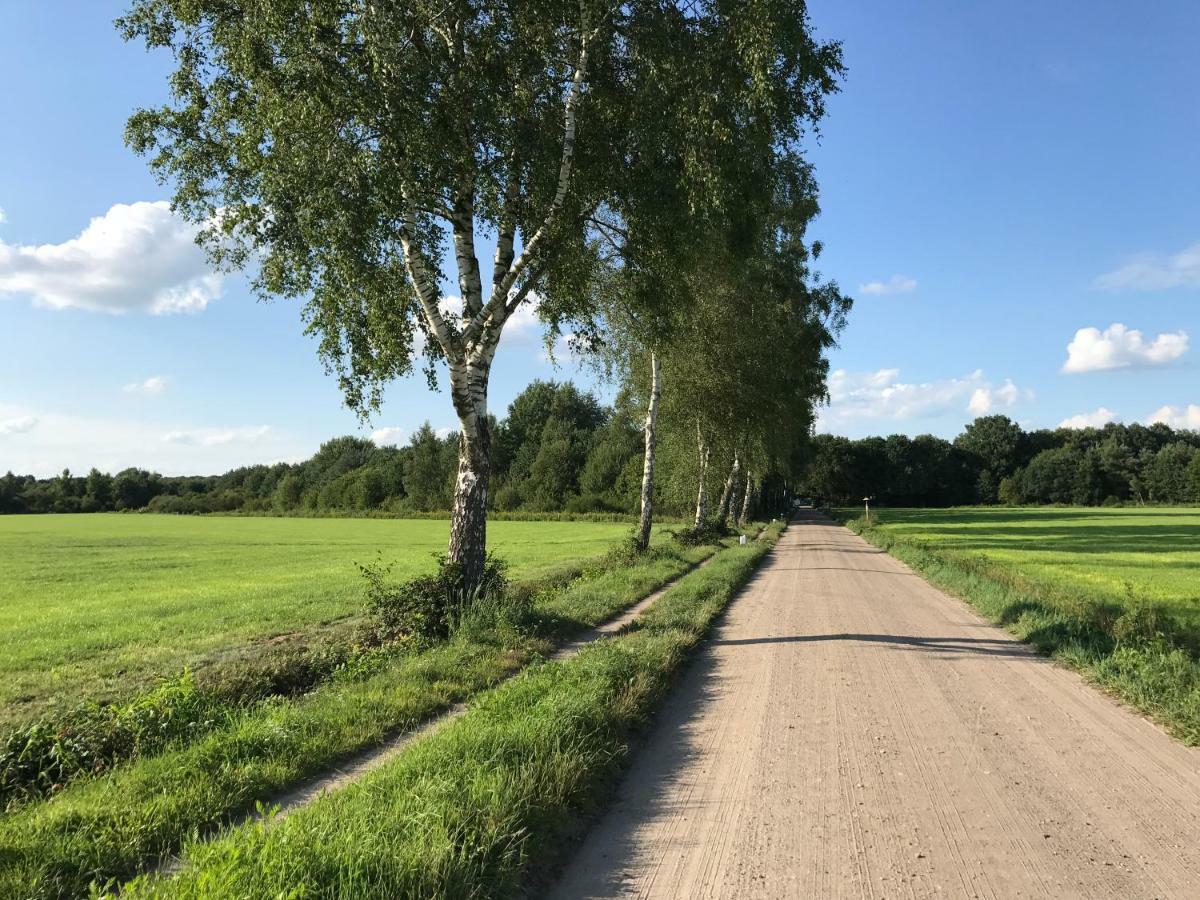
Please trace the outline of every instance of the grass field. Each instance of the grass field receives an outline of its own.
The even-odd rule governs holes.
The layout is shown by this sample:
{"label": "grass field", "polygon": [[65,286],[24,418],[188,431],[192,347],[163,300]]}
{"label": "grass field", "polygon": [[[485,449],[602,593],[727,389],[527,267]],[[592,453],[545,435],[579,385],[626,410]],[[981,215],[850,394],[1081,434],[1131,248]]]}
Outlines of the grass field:
{"label": "grass field", "polygon": [[[448,641],[425,647],[383,648],[299,694],[216,708],[201,729],[127,759],[95,776],[70,777],[52,797],[28,797],[0,815],[0,897],[61,898],[87,895],[89,883],[116,884],[177,849],[182,842],[255,808],[289,787],[355,753],[404,732],[455,703],[465,701],[544,656],[564,638],[606,620],[719,550],[716,545],[682,547],[660,538],[654,553],[634,558],[608,556],[575,579],[537,591],[530,616],[519,623],[481,620],[454,633]],[[767,541],[740,546],[729,538],[714,564],[696,573],[707,584],[727,568],[727,559],[753,559],[768,547]]]}
{"label": "grass field", "polygon": [[[396,579],[434,569],[434,554],[445,550],[449,522],[425,520],[246,518],[91,514],[87,515],[0,516],[0,725],[31,718],[55,702],[70,704],[82,698],[105,698],[217,655],[281,633],[315,628],[355,613],[361,603],[362,583],[355,563],[390,562]],[[535,579],[569,562],[600,556],[629,531],[629,526],[618,523],[505,521],[489,524],[490,548],[510,563],[512,578]]]}
{"label": "grass field", "polygon": [[1200,510],[1177,508],[1102,509],[1034,508],[966,508],[962,509],[887,509],[875,512],[868,528],[852,509],[839,511],[853,529],[914,568],[932,583],[969,601],[984,615],[1045,652],[1070,665],[1127,702],[1162,721],[1184,742],[1200,745]]}
{"label": "grass field", "polygon": [[960,509],[886,509],[873,514],[873,519],[887,532],[899,538],[924,542],[943,550],[972,553],[1018,569],[1022,574],[1056,592],[1083,593],[1094,599],[1124,604],[1135,598],[1162,605],[1189,627],[1200,630],[1200,509],[1160,508],[1113,509],[1093,508],[964,508]]}

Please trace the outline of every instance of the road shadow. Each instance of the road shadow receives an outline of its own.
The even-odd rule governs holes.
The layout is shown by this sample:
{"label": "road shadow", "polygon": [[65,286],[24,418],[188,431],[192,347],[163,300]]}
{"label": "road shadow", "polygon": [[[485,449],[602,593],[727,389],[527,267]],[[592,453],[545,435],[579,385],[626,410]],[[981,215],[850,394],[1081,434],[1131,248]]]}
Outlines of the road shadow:
{"label": "road shadow", "polygon": [[775,636],[733,639],[715,639],[710,642],[713,646],[735,646],[777,644],[799,644],[838,641],[888,644],[923,650],[936,651],[944,656],[963,655],[981,655],[1011,657],[1039,660],[1045,659],[1035,650],[1012,640],[959,637],[935,637],[900,635],[856,633]]}

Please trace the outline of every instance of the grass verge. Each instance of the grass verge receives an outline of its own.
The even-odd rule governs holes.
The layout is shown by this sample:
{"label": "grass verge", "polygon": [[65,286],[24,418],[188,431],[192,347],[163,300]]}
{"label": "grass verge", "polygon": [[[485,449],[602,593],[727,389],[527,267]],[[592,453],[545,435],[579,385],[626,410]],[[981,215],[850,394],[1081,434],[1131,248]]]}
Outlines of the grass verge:
{"label": "grass verge", "polygon": [[647,719],[688,654],[773,545],[782,525],[773,527],[768,540],[728,549],[702,570],[691,573],[653,605],[629,633],[595,643],[567,662],[534,666],[480,698],[466,714],[353,785],[297,811],[279,823],[260,822],[238,828],[217,841],[190,843],[187,868],[174,878],[144,877],[126,886],[121,896],[136,897],[495,897],[518,896],[553,863],[582,816],[595,809],[621,768],[631,732]]}
{"label": "grass verge", "polygon": [[449,643],[399,658],[376,657],[366,667],[345,669],[315,690],[297,698],[274,698],[237,711],[206,734],[183,746],[132,761],[102,777],[71,784],[52,798],[22,808],[0,819],[0,897],[74,897],[85,893],[93,882],[104,885],[146,870],[189,838],[203,835],[352,754],[368,749],[510,676],[553,646],[553,638],[600,623],[712,554],[714,547],[682,548],[666,545],[631,562],[615,557],[567,586],[535,598],[535,627],[523,632],[475,630],[459,634]]}
{"label": "grass verge", "polygon": [[1188,745],[1200,745],[1200,661],[1195,652],[1197,634],[1181,632],[1181,623],[1158,605],[1132,595],[1122,603],[1040,583],[1021,572],[1018,566],[993,561],[982,555],[938,548],[922,541],[898,537],[885,526],[867,525],[860,519],[850,518],[842,522],[870,542],[904,562],[932,584],[969,602],[991,621],[1002,626],[1016,636],[1075,669],[1131,706],[1163,723],[1178,738]]}

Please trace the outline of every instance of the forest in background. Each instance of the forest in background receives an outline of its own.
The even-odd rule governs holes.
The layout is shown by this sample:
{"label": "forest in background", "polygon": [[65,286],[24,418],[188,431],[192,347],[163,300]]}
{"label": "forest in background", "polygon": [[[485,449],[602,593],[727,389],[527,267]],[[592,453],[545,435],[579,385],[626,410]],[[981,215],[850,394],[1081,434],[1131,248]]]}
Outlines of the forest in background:
{"label": "forest in background", "polygon": [[[452,502],[459,448],[457,433],[440,435],[426,422],[404,446],[379,446],[363,436],[342,436],[326,441],[312,457],[302,462],[241,467],[219,475],[163,476],[137,467],[110,474],[94,469],[84,476],[67,471],[46,480],[9,473],[0,478],[0,513],[59,513],[140,510],[165,513],[247,512],[269,514],[375,512],[396,515],[449,511]],[[534,381],[510,405],[504,419],[495,422],[490,506],[499,511],[633,514],[638,509],[643,470],[643,405],[626,389],[611,408],[569,382]],[[674,429],[666,416],[660,452],[666,460],[657,490],[665,511],[672,515],[691,514],[699,475],[693,424]],[[758,492],[782,494],[782,479],[766,478]]]}
{"label": "forest in background", "polygon": [[826,434],[814,435],[797,489],[819,501],[841,505],[859,503],[867,496],[884,505],[913,507],[994,504],[1018,505],[1033,504],[1110,505],[1129,503],[1200,503],[1200,433],[1158,425],[1109,423],[1102,428],[1033,430],[1028,432],[1002,414],[976,418],[952,442],[932,435],[873,437],[856,440]]}
{"label": "forest in background", "polygon": [[[848,438],[820,433],[797,445],[790,473],[777,472],[757,486],[757,495],[773,509],[790,493],[833,504],[858,503],[866,496],[888,506],[944,506],[982,504],[1035,504],[1200,503],[1200,432],[1172,430],[1168,425],[1110,424],[1100,429],[1044,429],[1027,432],[1003,415],[977,418],[953,442],[933,435]],[[332,438],[304,463],[243,466],[220,475],[167,477],[135,467],[113,474],[97,471],[40,479],[8,473],[0,479],[0,513],[32,513],[143,510],[167,513],[245,512],[267,514],[327,514],[371,512],[401,516],[450,510],[458,457],[458,435],[439,435],[426,423],[402,446],[378,446],[366,438],[351,436]],[[626,389],[611,408],[569,382],[535,381],[512,402],[504,419],[496,421],[490,507],[500,512],[633,514],[638,510],[643,464],[642,404]],[[662,465],[657,501],[668,516],[693,514],[700,461],[687,422],[666,418],[662,432]]]}

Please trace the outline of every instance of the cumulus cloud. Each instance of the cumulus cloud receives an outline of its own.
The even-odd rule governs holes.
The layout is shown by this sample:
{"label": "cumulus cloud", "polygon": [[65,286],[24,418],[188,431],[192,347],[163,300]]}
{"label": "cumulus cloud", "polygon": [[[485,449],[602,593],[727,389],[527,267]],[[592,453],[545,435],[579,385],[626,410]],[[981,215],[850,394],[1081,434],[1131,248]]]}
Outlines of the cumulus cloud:
{"label": "cumulus cloud", "polygon": [[[20,435],[0,436],[0,474],[9,469],[17,473],[48,477],[68,468],[79,474],[95,467],[114,474],[128,467],[138,467],[168,475],[216,474],[252,464],[302,461],[315,453],[320,436],[277,429],[204,428],[188,422],[158,423],[135,418],[112,418],[79,415],[6,403],[0,398],[0,434],[11,420],[26,420],[20,427],[29,431]],[[164,441],[163,436],[171,431],[192,436],[190,440]],[[240,434],[243,439],[220,440],[223,433]],[[256,430],[262,432],[257,439],[246,439]]]}
{"label": "cumulus cloud", "polygon": [[506,322],[505,331],[506,336],[516,335],[522,337],[541,334],[543,324],[539,317],[539,311],[541,299],[536,292],[531,291],[522,304],[514,311]]}
{"label": "cumulus cloud", "polygon": [[1190,404],[1185,407],[1166,405],[1153,412],[1146,420],[1146,424],[1163,423],[1175,429],[1200,430],[1200,404]]}
{"label": "cumulus cloud", "polygon": [[904,420],[935,417],[960,410],[978,416],[1011,407],[1034,396],[1032,391],[1020,388],[1007,379],[997,387],[979,369],[964,377],[917,383],[901,381],[899,368],[888,368],[859,374],[836,369],[829,377],[828,384],[830,399],[829,407],[820,414],[825,426],[852,419]]}
{"label": "cumulus cloud", "polygon": [[0,435],[22,434],[30,431],[36,426],[38,421],[36,417],[26,415],[0,420]]}
{"label": "cumulus cloud", "polygon": [[242,444],[257,443],[270,433],[270,426],[263,426],[222,429],[208,428],[170,431],[162,436],[162,442],[170,444],[180,444],[210,447],[237,443]]}
{"label": "cumulus cloud", "polygon": [[454,428],[448,426],[444,426],[435,429],[435,435],[440,439],[444,440],[456,431]]}
{"label": "cumulus cloud", "polygon": [[1124,266],[1100,276],[1094,281],[1098,288],[1110,291],[1149,291],[1162,290],[1184,286],[1200,286],[1200,243],[1196,243],[1178,253],[1168,256],[1149,254],[1140,255]]}
{"label": "cumulus cloud", "polygon": [[130,383],[123,386],[122,391],[125,393],[146,396],[155,396],[163,393],[167,385],[167,379],[163,376],[153,376],[141,382]]}
{"label": "cumulus cloud", "polygon": [[0,294],[28,295],[39,305],[57,309],[74,308],[118,314],[134,311],[162,314],[200,311],[221,294],[222,278],[211,270],[203,251],[195,243],[196,228],[175,216],[165,201],[114,205],[104,215],[93,219],[78,236],[59,244],[11,245],[0,240]]}
{"label": "cumulus cloud", "polygon": [[868,295],[882,295],[906,293],[912,292],[917,286],[917,281],[913,278],[900,274],[896,274],[886,281],[874,281],[859,285],[859,292]]}
{"label": "cumulus cloud", "polygon": [[3,207],[0,207],[0,225],[6,224],[7,220],[7,216],[5,211]]}
{"label": "cumulus cloud", "polygon": [[404,429],[397,427],[382,427],[373,431],[369,438],[378,446],[402,446],[406,437],[406,433]]}
{"label": "cumulus cloud", "polygon": [[1093,327],[1079,329],[1067,348],[1068,357],[1062,368],[1065,373],[1076,373],[1136,367],[1161,366],[1177,360],[1188,350],[1188,336],[1183,332],[1161,334],[1148,342],[1140,331],[1115,323],[1103,331]]}
{"label": "cumulus cloud", "polygon": [[1011,408],[1022,398],[1022,392],[1010,379],[1006,379],[1005,383],[996,389],[987,384],[977,388],[973,391],[967,406],[967,411],[977,416],[986,415],[1000,408]]}
{"label": "cumulus cloud", "polygon": [[1082,413],[1067,417],[1059,423],[1057,427],[1071,429],[1100,428],[1118,418],[1114,412],[1103,406],[1092,412]]}

